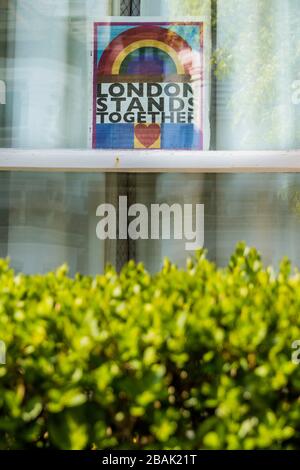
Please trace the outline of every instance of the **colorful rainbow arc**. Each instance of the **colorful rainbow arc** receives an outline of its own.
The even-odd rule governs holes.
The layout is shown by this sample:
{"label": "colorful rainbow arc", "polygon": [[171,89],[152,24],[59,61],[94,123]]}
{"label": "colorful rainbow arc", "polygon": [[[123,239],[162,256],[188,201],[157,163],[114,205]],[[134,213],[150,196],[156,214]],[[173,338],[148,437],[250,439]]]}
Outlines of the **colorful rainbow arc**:
{"label": "colorful rainbow arc", "polygon": [[123,62],[129,54],[141,48],[150,47],[160,49],[169,55],[175,64],[178,75],[192,75],[192,49],[188,43],[180,36],[176,33],[168,29],[151,25],[143,25],[128,30],[122,33],[114,39],[103,53],[98,65],[98,75],[118,75],[120,71]]}

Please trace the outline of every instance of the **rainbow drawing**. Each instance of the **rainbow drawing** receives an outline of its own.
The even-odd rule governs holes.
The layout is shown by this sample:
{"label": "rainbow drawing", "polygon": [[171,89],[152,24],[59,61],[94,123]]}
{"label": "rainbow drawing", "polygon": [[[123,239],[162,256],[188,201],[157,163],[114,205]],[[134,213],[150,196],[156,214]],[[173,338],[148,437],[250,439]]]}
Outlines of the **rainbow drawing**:
{"label": "rainbow drawing", "polygon": [[187,22],[166,23],[134,22],[94,23],[94,87],[93,148],[156,149],[183,149],[190,150],[203,148],[203,23]]}

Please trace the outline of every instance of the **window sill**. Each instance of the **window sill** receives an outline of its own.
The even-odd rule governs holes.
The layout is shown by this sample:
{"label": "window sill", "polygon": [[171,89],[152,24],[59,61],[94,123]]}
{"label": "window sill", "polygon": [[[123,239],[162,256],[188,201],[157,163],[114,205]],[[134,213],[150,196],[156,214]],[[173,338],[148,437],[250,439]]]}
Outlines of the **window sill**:
{"label": "window sill", "polygon": [[56,171],[107,172],[146,172],[213,173],[251,173],[268,172],[272,173],[281,172],[300,172],[300,150],[278,151],[191,151],[125,150],[84,150],[62,149],[41,150],[23,149],[9,149],[1,148],[0,153],[0,171]]}

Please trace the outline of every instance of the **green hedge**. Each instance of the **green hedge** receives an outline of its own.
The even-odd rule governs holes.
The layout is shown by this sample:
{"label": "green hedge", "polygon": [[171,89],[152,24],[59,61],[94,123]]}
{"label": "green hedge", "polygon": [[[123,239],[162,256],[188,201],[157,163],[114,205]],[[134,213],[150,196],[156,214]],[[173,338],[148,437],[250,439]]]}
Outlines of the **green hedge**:
{"label": "green hedge", "polygon": [[0,261],[0,339],[7,344],[7,364],[0,366],[0,449],[24,448],[103,449],[221,449],[300,448],[300,367],[292,362],[292,343],[300,338],[300,273],[291,273],[288,261],[282,262],[279,274],[264,268],[256,251],[239,244],[226,269],[218,269],[201,253],[182,270],[166,261],[161,272],[152,276],[141,266],[130,262],[119,276],[112,268],[95,278],[78,276],[74,279],[68,278],[66,266],[44,276],[16,275],[5,261]]}

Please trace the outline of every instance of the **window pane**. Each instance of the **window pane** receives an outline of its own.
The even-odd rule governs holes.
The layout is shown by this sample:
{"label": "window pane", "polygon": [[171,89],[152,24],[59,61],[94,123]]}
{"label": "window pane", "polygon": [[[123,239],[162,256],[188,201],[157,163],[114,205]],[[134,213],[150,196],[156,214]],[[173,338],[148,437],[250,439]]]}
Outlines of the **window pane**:
{"label": "window pane", "polygon": [[[160,268],[166,256],[181,266],[185,265],[186,258],[192,253],[187,250],[187,242],[195,241],[187,239],[187,227],[191,222],[193,231],[201,236],[203,225],[201,219],[196,219],[196,206],[204,204],[204,244],[210,258],[222,266],[226,264],[237,242],[243,240],[260,250],[266,263],[277,264],[283,256],[289,256],[294,264],[300,264],[299,238],[300,228],[300,175],[294,174],[277,175],[259,174],[239,175],[235,174],[213,175],[135,175],[135,199],[126,198],[126,212],[121,212],[119,196],[127,196],[121,191],[117,197],[115,185],[120,182],[111,175],[96,174],[36,173],[12,173],[0,172],[0,257],[10,256],[13,267],[18,271],[29,273],[43,272],[54,269],[65,262],[69,263],[71,275],[77,272],[92,274],[103,272],[105,264],[109,262],[119,269],[124,260],[131,258],[143,262],[150,271],[154,272]],[[165,211],[165,240],[162,234],[162,219],[157,233],[157,220],[152,215],[153,206],[163,205],[165,210],[179,210],[176,216],[171,212],[170,222]],[[105,239],[101,238],[101,228],[99,224],[107,215],[104,203],[109,204],[116,212],[116,219],[111,219],[104,228],[110,235]],[[109,191],[105,183],[107,178],[111,178]],[[118,240],[113,238],[115,225]],[[179,235],[175,240],[175,229]],[[122,223],[120,218],[128,217]],[[141,224],[135,223],[138,217]],[[121,237],[121,224],[124,231]],[[133,206],[138,201],[139,207]]]}
{"label": "window pane", "polygon": [[300,62],[300,20],[298,0],[154,0],[150,1],[100,0],[0,0],[0,104],[0,147],[65,148],[86,148],[91,145],[89,130],[92,124],[91,109],[93,103],[91,61],[92,39],[92,22],[101,21],[107,16],[124,14],[141,15],[141,20],[154,16],[163,21],[185,21],[197,17],[204,19],[207,42],[205,52],[205,109],[207,113],[206,148],[215,149],[292,149],[300,147],[300,82],[299,78]]}

